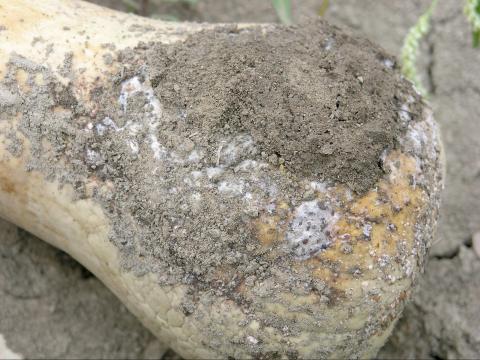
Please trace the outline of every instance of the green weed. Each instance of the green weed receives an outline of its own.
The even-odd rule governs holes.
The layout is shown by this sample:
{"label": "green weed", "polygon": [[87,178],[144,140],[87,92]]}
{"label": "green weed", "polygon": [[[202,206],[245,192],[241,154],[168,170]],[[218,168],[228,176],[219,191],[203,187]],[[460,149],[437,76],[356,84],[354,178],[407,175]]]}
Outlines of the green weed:
{"label": "green weed", "polygon": [[122,2],[125,6],[127,10],[127,12],[133,12],[137,13],[141,10],[141,6],[140,3],[135,0],[122,0]]}
{"label": "green weed", "polygon": [[466,16],[472,27],[472,31],[473,45],[476,48],[480,46],[480,0],[466,0],[466,4],[464,10]]}
{"label": "green weed", "polygon": [[427,91],[422,84],[418,75],[416,64],[419,52],[420,41],[429,33],[431,18],[434,10],[439,0],[433,0],[426,12],[422,15],[420,17],[417,22],[409,31],[404,41],[401,53],[402,72],[406,78],[413,82],[419,92],[424,95],[427,95]]}
{"label": "green weed", "polygon": [[283,24],[289,25],[293,23],[292,10],[291,1],[289,0],[272,0],[274,8],[275,8],[278,17]]}
{"label": "green weed", "polygon": [[323,0],[318,11],[318,15],[322,17],[323,17],[328,9],[329,5],[329,0]]}

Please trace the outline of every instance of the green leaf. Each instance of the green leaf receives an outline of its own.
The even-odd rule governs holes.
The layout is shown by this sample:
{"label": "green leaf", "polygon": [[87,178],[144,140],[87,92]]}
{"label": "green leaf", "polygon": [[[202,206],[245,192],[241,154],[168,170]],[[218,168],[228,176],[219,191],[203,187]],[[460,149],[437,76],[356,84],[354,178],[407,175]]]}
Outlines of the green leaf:
{"label": "green leaf", "polygon": [[472,27],[472,31],[473,47],[479,47],[480,43],[480,0],[466,0],[464,11],[466,16]]}
{"label": "green leaf", "polygon": [[322,17],[324,16],[329,6],[329,0],[323,0],[318,11],[318,15]]}
{"label": "green leaf", "polygon": [[175,15],[169,14],[153,14],[151,17],[155,19],[166,21],[174,22],[178,22],[180,20]]}
{"label": "green leaf", "polygon": [[293,23],[291,1],[289,0],[272,0],[273,4],[274,7],[277,13],[277,15],[282,23],[288,25]]}
{"label": "green leaf", "polygon": [[134,0],[122,0],[123,4],[127,7],[127,12],[138,12],[140,9],[140,5]]}
{"label": "green leaf", "polygon": [[164,2],[177,3],[185,3],[193,6],[197,4],[199,0],[163,0]]}
{"label": "green leaf", "polygon": [[473,39],[473,46],[474,48],[478,48],[480,45],[480,30],[476,30],[478,31],[473,31],[472,35]]}

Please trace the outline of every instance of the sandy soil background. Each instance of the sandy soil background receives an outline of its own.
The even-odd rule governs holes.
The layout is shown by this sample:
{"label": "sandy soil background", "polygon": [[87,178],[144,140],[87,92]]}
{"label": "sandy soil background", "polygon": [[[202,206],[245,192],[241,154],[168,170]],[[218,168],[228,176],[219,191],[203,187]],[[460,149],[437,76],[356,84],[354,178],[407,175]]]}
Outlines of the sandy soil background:
{"label": "sandy soil background", "polygon": [[[455,0],[442,0],[435,14],[432,31],[423,45],[421,64],[424,81],[431,93],[431,102],[441,127],[446,147],[448,167],[441,219],[436,240],[424,278],[388,343],[380,352],[379,358],[420,358],[436,359],[480,357],[480,254],[476,254],[472,245],[472,236],[480,230],[480,134],[480,49],[472,49],[470,31],[462,11],[462,2]],[[0,344],[5,341],[9,349],[23,357],[66,358],[160,358],[159,343],[97,279],[68,256],[12,225],[0,220]],[[325,16],[329,21],[376,41],[392,53],[398,54],[405,34],[429,4],[429,0],[333,0]],[[221,22],[245,21],[252,22],[278,21],[269,0],[198,0],[195,4],[151,0],[148,8],[135,11],[146,11],[150,16],[170,19]],[[308,17],[316,16],[322,0],[293,0],[295,20],[300,23]],[[135,10],[119,0],[92,0],[97,3],[128,11]]]}

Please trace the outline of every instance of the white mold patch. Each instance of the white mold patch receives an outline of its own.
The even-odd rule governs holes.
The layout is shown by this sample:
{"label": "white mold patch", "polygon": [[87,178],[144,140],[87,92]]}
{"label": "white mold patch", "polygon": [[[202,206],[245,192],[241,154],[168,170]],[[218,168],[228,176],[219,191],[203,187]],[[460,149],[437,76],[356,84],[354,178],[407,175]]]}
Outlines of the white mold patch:
{"label": "white mold patch", "polygon": [[217,161],[217,165],[232,166],[239,163],[243,159],[247,156],[254,155],[256,152],[253,139],[250,135],[241,134],[228,141],[222,141],[219,147]]}
{"label": "white mold patch", "polygon": [[156,136],[152,134],[150,134],[150,138],[151,148],[153,152],[154,158],[158,160],[166,159],[168,157],[168,153],[167,149],[160,144]]}
{"label": "white mold patch", "polygon": [[252,201],[254,198],[252,193],[251,192],[247,192],[244,197],[245,200],[248,201]]}
{"label": "white mold patch", "polygon": [[202,159],[202,155],[197,150],[193,150],[188,156],[187,161],[191,163],[196,163],[200,161]]}
{"label": "white mold patch", "polygon": [[320,193],[325,193],[327,190],[327,186],[326,184],[322,182],[313,181],[311,182],[310,183],[310,188],[315,191],[322,192]]}
{"label": "white mold patch", "polygon": [[398,113],[401,121],[402,121],[403,124],[408,124],[412,119],[410,114],[410,110],[408,104],[402,104],[400,109]]}
{"label": "white mold patch", "polygon": [[139,151],[139,147],[138,143],[134,140],[130,140],[129,139],[128,144],[133,154],[137,154]]}
{"label": "white mold patch", "polygon": [[197,192],[193,193],[190,197],[191,201],[197,203],[201,201],[202,197],[202,195],[200,193]]}
{"label": "white mold patch", "polygon": [[329,247],[331,242],[329,234],[331,226],[336,222],[336,217],[326,205],[319,201],[315,200],[306,202],[296,208],[293,220],[290,222],[288,230],[286,234],[286,238],[289,250],[300,260],[309,259]]}
{"label": "white mold patch", "polygon": [[139,80],[140,79],[136,76],[132,78],[123,82],[121,86],[121,92],[120,96],[118,100],[121,106],[124,113],[127,111],[128,99],[128,98],[142,90],[142,85]]}
{"label": "white mold patch", "polygon": [[415,124],[408,130],[407,135],[407,137],[410,141],[410,143],[416,153],[420,153],[421,152],[423,147],[427,142],[428,141],[426,133],[423,130],[419,124]]}
{"label": "white mold patch", "polygon": [[371,235],[372,229],[373,228],[371,224],[364,224],[362,230],[362,234],[363,234],[365,238],[370,239]]}
{"label": "white mold patch", "polygon": [[275,213],[276,208],[276,204],[272,202],[265,206],[265,211],[266,209],[267,213],[271,215]]}
{"label": "white mold patch", "polygon": [[215,180],[219,178],[224,172],[224,169],[221,167],[209,167],[206,169],[206,173],[209,180]]}
{"label": "white mold patch", "polygon": [[106,131],[111,130],[118,131],[119,129],[115,123],[111,118],[107,117],[106,117],[99,123],[95,125],[95,129],[97,133],[100,137],[104,135]]}
{"label": "white mold patch", "polygon": [[0,334],[0,359],[7,359],[12,360],[23,359],[22,355],[16,353],[7,347],[6,341],[2,334]]}
{"label": "white mold patch", "polygon": [[[278,189],[276,184],[272,181],[270,180],[267,180],[263,181],[257,181],[255,185],[259,189],[269,198],[273,198],[277,197],[278,193]],[[252,178],[256,178],[253,175]]]}
{"label": "white mold patch", "polygon": [[[146,99],[145,111],[145,115],[149,132],[150,147],[156,160],[165,160],[168,156],[176,162],[178,162],[178,157],[174,154],[169,154],[165,147],[161,145],[155,133],[163,113],[162,107],[160,101],[155,97],[153,89],[147,84],[140,82],[139,78],[136,76],[122,82],[120,95],[118,101],[124,113],[126,113],[128,109],[128,99],[133,96],[140,94]],[[142,126],[139,124],[132,124],[131,122],[127,122],[126,126],[117,130],[124,130],[125,127],[129,130],[129,135],[134,136],[138,133]],[[131,150],[135,152],[135,147]]]}
{"label": "white mold patch", "polygon": [[256,170],[262,169],[268,166],[268,165],[264,163],[260,163],[254,160],[248,159],[243,161],[233,169],[236,172],[250,172]]}
{"label": "white mold patch", "polygon": [[102,155],[95,151],[87,147],[86,150],[86,163],[91,166],[98,166],[104,163],[104,159],[103,159]]}
{"label": "white mold patch", "polygon": [[[152,88],[148,83],[141,83],[137,76],[123,82],[121,86],[121,92],[118,100],[125,114],[128,108],[128,99],[132,96],[142,96],[145,101],[144,112],[144,119],[141,123],[128,121],[124,127],[115,129],[119,131],[127,130],[129,136],[134,137],[143,129],[147,131],[150,148],[155,159],[159,161],[166,161],[178,164],[191,163],[197,163],[203,158],[203,154],[199,151],[195,149],[191,149],[188,153],[181,156],[176,151],[170,151],[162,144],[157,136],[157,129],[164,116],[163,108],[158,98],[156,97]],[[132,146],[129,144],[133,153],[138,153],[138,146]]]}
{"label": "white mold patch", "polygon": [[107,128],[101,123],[100,123],[96,125],[95,128],[98,135],[103,136],[106,131]]}
{"label": "white mold patch", "polygon": [[402,104],[398,113],[400,119],[403,124],[403,125],[407,125],[411,122],[412,118],[412,116],[410,110],[410,104],[414,103],[415,99],[411,96],[409,96],[406,103]]}
{"label": "white mold patch", "polygon": [[222,193],[233,196],[239,196],[243,194],[245,186],[245,184],[243,181],[229,182],[223,181],[219,183],[218,190],[221,194]]}
{"label": "white mold patch", "polygon": [[436,159],[438,155],[433,137],[430,135],[433,133],[437,133],[438,131],[437,127],[431,115],[429,115],[425,121],[417,122],[409,126],[405,139],[402,143],[409,150],[414,152],[417,156],[421,157],[421,155],[425,153],[429,157],[432,159]]}
{"label": "white mold patch", "polygon": [[134,123],[130,121],[129,120],[123,128],[119,128],[118,131],[122,131],[126,130],[128,133],[128,135],[133,137],[137,135],[140,131],[142,129],[142,125],[137,123]]}
{"label": "white mold patch", "polygon": [[184,183],[189,186],[192,187],[199,187],[203,184],[201,184],[201,180],[203,176],[203,173],[200,171],[192,171],[189,176],[184,179]]}

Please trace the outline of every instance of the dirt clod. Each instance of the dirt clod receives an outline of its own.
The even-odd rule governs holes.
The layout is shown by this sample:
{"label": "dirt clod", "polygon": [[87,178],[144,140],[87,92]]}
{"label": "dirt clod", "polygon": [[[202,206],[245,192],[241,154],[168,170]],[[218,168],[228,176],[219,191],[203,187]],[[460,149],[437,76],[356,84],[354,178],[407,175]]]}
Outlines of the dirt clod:
{"label": "dirt clod", "polygon": [[350,37],[325,24],[312,23],[298,28],[278,28],[264,35],[258,29],[242,30],[233,27],[200,33],[189,38],[186,43],[167,48],[159,44],[147,52],[150,78],[160,101],[174,111],[184,111],[185,117],[182,130],[186,132],[200,131],[206,143],[217,144],[218,136],[243,131],[249,133],[266,155],[284,159],[286,167],[297,175],[344,183],[359,193],[369,189],[383,173],[379,162],[382,152],[396,146],[396,139],[403,128],[396,109],[411,88],[406,82],[400,81],[398,72],[387,68],[381,62],[389,56],[368,41]]}

